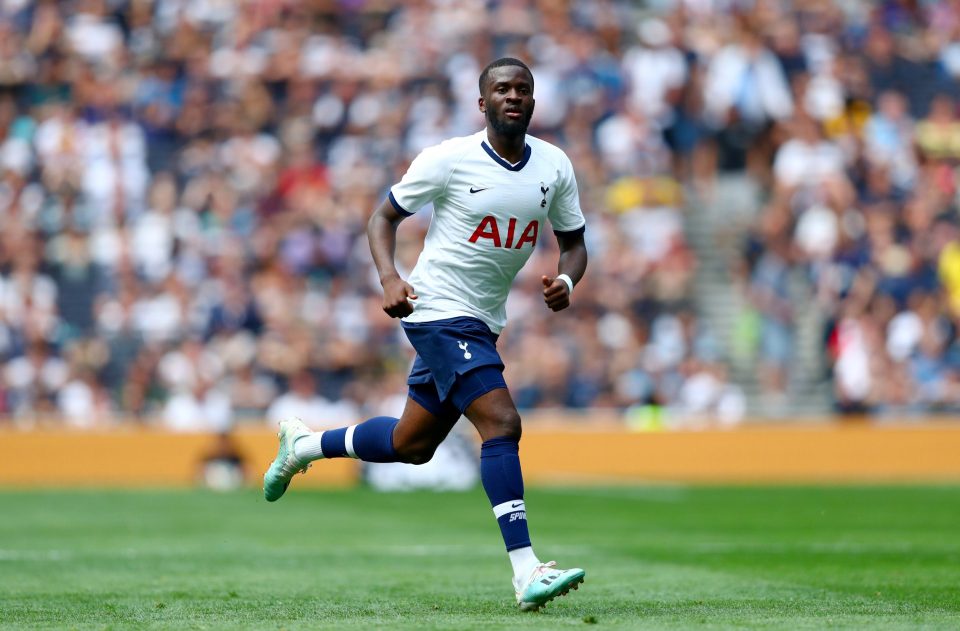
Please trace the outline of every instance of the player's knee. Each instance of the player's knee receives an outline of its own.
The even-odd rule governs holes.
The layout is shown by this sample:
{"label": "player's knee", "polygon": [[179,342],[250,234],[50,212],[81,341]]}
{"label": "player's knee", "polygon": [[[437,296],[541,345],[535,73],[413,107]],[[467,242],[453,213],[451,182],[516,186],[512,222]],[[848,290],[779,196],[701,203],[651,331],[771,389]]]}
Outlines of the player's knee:
{"label": "player's knee", "polygon": [[409,464],[420,465],[429,462],[432,458],[436,450],[436,447],[421,447],[406,452],[401,455],[402,462]]}
{"label": "player's knee", "polygon": [[426,449],[413,453],[405,462],[409,464],[418,465],[425,464],[431,460],[436,450],[434,449]]}
{"label": "player's knee", "polygon": [[500,413],[492,419],[491,427],[488,433],[493,437],[502,437],[514,439],[519,442],[522,434],[521,421],[519,413],[515,410],[511,410]]}
{"label": "player's knee", "polygon": [[414,465],[425,464],[431,460],[438,446],[431,441],[417,440],[419,441],[409,441],[396,444],[395,442],[394,448],[401,462]]}

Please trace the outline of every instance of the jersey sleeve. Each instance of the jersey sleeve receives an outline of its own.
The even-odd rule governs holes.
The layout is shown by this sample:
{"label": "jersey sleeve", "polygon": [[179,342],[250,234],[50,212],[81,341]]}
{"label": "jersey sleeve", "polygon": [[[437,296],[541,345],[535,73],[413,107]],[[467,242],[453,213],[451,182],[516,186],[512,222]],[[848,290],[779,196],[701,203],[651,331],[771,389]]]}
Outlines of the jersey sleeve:
{"label": "jersey sleeve", "polygon": [[440,196],[446,183],[450,165],[449,161],[444,159],[439,147],[431,147],[423,151],[413,160],[401,181],[392,187],[389,194],[389,200],[397,211],[406,216],[410,216],[426,205]]}
{"label": "jersey sleeve", "polygon": [[561,169],[561,176],[557,194],[552,201],[548,216],[551,225],[555,233],[565,233],[582,231],[585,226],[585,219],[580,207],[578,187],[572,165],[565,155]]}

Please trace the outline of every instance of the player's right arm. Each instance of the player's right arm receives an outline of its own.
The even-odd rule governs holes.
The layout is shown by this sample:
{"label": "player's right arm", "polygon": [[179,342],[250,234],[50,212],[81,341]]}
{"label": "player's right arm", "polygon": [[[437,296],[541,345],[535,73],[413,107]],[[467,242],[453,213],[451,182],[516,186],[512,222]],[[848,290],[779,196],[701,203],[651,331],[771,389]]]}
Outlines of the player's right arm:
{"label": "player's right arm", "polygon": [[403,178],[391,188],[388,197],[373,214],[369,220],[367,232],[370,247],[384,292],[383,309],[390,317],[400,318],[410,315],[414,309],[412,301],[417,299],[414,288],[400,277],[394,262],[397,229],[401,221],[438,197],[442,191],[450,172],[450,161],[444,150],[445,142],[437,146],[424,150],[413,160]]}
{"label": "player's right arm", "polygon": [[401,318],[411,314],[414,306],[409,301],[417,299],[413,287],[400,277],[395,265],[396,232],[400,222],[407,217],[398,212],[388,198],[375,211],[368,222],[367,233],[370,248],[383,290],[383,310],[392,317]]}

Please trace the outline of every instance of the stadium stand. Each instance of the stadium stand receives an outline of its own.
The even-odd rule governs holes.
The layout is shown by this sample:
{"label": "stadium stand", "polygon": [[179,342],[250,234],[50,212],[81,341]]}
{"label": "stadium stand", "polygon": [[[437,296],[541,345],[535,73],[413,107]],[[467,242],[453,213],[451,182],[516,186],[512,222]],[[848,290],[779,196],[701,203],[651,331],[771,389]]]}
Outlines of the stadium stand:
{"label": "stadium stand", "polygon": [[[317,427],[358,416],[395,411],[412,355],[397,326],[384,316],[363,230],[367,216],[421,148],[480,128],[475,79],[487,60],[506,53],[529,60],[537,82],[533,133],[562,145],[578,167],[592,265],[569,317],[519,317],[538,308],[539,273],[551,266],[556,245],[544,238],[513,293],[504,345],[508,381],[521,408],[624,409],[641,424],[728,425],[752,414],[840,411],[883,415],[955,410],[960,402],[956,316],[960,311],[960,245],[955,204],[960,131],[954,98],[960,66],[960,14],[952,3],[657,1],[642,9],[631,2],[325,2],[181,0],[6,1],[0,4],[0,289],[1,422],[28,426],[43,417],[78,427],[154,421],[171,429],[220,431],[279,409],[308,409]],[[430,216],[420,213],[403,225],[398,252],[409,270]]]}

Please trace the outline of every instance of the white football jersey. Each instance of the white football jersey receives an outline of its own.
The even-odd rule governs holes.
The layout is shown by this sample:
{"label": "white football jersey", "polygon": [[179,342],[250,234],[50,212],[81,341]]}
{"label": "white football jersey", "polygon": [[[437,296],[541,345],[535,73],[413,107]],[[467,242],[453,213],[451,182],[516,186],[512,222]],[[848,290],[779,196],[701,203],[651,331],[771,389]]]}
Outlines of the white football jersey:
{"label": "white football jersey", "polygon": [[408,281],[418,295],[413,312],[403,320],[413,322],[425,322],[460,316],[480,318],[498,335],[506,323],[505,303],[512,281],[531,255],[548,219],[554,232],[575,232],[584,229],[585,221],[580,207],[578,189],[570,160],[562,150],[547,142],[528,135],[523,160],[513,165],[496,154],[487,141],[485,130],[470,136],[454,138],[426,149],[417,156],[400,182],[392,187],[389,198],[398,212],[408,216],[432,201],[434,210],[422,253]]}

